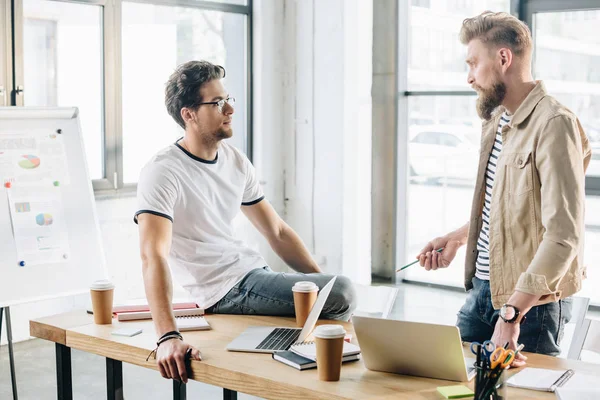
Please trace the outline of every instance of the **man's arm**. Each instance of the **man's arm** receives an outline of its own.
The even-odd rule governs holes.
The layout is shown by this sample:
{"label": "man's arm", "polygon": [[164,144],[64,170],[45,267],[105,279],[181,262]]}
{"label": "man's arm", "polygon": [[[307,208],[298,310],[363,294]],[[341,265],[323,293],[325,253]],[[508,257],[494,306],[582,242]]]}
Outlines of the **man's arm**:
{"label": "man's arm", "polygon": [[268,241],[271,247],[290,267],[299,272],[306,273],[321,273],[320,268],[312,258],[308,250],[296,232],[283,221],[268,201],[265,199],[258,203],[250,206],[242,206],[242,210],[246,216]]}
{"label": "man's arm", "polygon": [[[172,222],[166,218],[148,213],[138,215],[138,221],[140,237],[140,249],[142,261],[142,269],[145,288],[146,293],[157,334],[161,336],[168,332],[177,330],[176,322],[172,310],[172,282],[167,260],[167,256],[170,250],[172,235]],[[185,353],[191,346],[182,341],[175,339],[171,339],[161,344],[157,352],[157,361],[162,377],[170,378],[187,382],[187,376],[185,364]],[[200,352],[193,347],[191,356],[200,361]]]}
{"label": "man's arm", "polygon": [[172,283],[167,261],[167,256],[170,249],[172,237],[172,222],[166,218],[147,213],[138,215],[140,239],[140,248],[142,263],[142,269],[146,294],[150,307],[157,334],[160,336],[168,332],[176,330],[176,324],[172,310]]}

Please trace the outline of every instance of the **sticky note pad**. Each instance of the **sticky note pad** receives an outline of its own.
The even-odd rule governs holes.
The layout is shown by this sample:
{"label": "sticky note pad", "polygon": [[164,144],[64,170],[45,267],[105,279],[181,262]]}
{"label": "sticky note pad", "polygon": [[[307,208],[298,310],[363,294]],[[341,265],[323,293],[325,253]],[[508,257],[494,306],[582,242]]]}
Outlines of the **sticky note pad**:
{"label": "sticky note pad", "polygon": [[453,386],[438,387],[437,389],[445,398],[450,399],[455,399],[473,397],[475,393],[470,389],[463,385],[457,385]]}

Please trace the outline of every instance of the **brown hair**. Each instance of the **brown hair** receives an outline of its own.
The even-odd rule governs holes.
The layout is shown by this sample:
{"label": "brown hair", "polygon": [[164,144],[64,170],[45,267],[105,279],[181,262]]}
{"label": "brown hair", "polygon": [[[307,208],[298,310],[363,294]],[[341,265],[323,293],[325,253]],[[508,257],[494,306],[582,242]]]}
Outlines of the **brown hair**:
{"label": "brown hair", "polygon": [[185,129],[185,122],[181,115],[181,108],[197,109],[200,104],[203,100],[199,92],[202,85],[215,79],[221,79],[225,77],[225,70],[222,66],[216,65],[206,61],[189,61],[179,65],[170,77],[166,84],[165,95],[165,104],[168,112],[172,117],[181,127]]}
{"label": "brown hair", "polygon": [[530,54],[532,47],[532,39],[531,32],[526,24],[510,14],[503,12],[493,12],[487,11],[475,17],[465,19],[459,35],[461,43],[466,45],[471,41],[475,39],[481,40],[483,44],[498,46],[505,46],[511,49],[514,54],[520,56]]}

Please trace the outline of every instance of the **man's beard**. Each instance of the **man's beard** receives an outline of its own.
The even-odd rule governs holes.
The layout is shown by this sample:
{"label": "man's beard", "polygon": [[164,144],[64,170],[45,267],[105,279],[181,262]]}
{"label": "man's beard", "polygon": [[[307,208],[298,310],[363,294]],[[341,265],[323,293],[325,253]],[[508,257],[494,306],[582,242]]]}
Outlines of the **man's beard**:
{"label": "man's beard", "polygon": [[476,105],[478,115],[485,120],[490,120],[493,112],[498,106],[500,106],[506,95],[506,85],[502,82],[499,81],[492,85],[491,89],[484,89],[478,86],[473,86],[479,94]]}
{"label": "man's beard", "polygon": [[229,129],[219,128],[215,133],[214,137],[218,140],[228,139],[228,138],[232,137],[233,132],[231,126]]}

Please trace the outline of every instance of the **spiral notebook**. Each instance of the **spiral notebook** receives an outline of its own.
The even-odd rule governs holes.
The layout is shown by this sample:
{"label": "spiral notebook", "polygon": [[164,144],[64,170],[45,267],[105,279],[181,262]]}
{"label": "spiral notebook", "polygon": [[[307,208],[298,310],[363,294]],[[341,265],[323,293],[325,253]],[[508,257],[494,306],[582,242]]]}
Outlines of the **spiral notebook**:
{"label": "spiral notebook", "polygon": [[[313,360],[316,360],[316,345],[312,340],[307,342],[297,343],[291,346],[289,350],[300,356]],[[345,357],[360,354],[360,348],[354,344],[344,341],[343,352],[342,357]]]}
{"label": "spiral notebook", "polygon": [[177,328],[179,332],[198,330],[207,330],[212,329],[210,325],[203,316],[180,316],[176,318]]}
{"label": "spiral notebook", "polygon": [[554,370],[528,367],[511,377],[507,382],[508,386],[533,390],[553,392],[558,388],[563,386],[576,373],[572,370]]}

